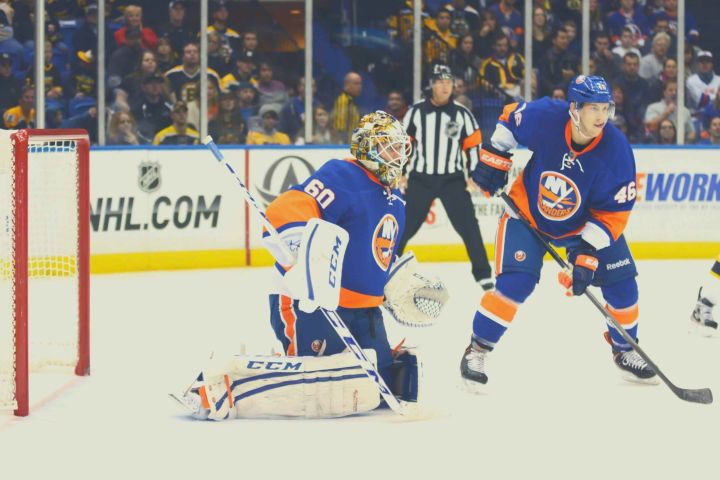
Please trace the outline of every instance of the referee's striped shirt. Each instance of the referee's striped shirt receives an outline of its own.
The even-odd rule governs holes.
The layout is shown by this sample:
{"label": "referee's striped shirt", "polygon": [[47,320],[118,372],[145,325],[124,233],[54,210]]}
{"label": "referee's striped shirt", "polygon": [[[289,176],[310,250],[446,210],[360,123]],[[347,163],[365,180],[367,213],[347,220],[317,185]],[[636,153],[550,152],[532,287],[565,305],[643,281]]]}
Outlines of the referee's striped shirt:
{"label": "referee's striped shirt", "polygon": [[414,172],[433,175],[453,174],[464,170],[464,160],[463,151],[467,156],[467,169],[472,171],[477,163],[482,136],[478,125],[473,115],[467,108],[452,100],[442,106],[434,106],[429,99],[416,102],[406,114],[403,121],[407,133],[412,137],[414,146],[413,153],[407,172]]}

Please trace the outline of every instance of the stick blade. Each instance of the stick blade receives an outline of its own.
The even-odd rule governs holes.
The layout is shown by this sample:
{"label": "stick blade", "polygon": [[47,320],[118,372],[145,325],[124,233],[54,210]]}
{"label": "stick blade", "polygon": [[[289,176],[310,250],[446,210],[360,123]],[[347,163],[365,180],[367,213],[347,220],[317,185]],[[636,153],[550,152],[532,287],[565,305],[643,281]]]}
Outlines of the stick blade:
{"label": "stick blade", "polygon": [[709,388],[697,389],[686,389],[678,388],[674,389],[674,393],[681,399],[689,402],[705,404],[711,404],[713,401],[713,396],[711,391]]}

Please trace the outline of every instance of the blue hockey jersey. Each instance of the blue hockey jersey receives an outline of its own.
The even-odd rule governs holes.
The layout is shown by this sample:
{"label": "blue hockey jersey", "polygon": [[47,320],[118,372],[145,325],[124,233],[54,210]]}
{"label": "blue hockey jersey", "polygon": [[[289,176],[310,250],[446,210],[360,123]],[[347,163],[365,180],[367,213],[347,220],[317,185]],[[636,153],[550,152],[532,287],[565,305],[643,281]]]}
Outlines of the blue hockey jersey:
{"label": "blue hockey jersey", "polygon": [[[266,213],[270,221],[282,236],[287,238],[290,230],[300,233],[310,218],[320,218],[338,225],[348,231],[350,238],[344,258],[340,298],[340,306],[348,308],[366,308],[382,304],[384,287],[387,281],[390,265],[405,224],[405,203],[398,189],[390,190],[379,182],[376,177],[353,160],[330,160],[306,180],[283,193],[268,206]],[[285,267],[276,263],[278,270],[284,271]]]}
{"label": "blue hockey jersey", "polygon": [[542,98],[536,101],[506,105],[492,138],[492,146],[507,151],[521,143],[533,152],[531,159],[511,187],[510,196],[535,227],[548,236],[556,240],[578,235],[599,249],[610,245],[619,238],[626,226],[636,195],[636,179],[635,162],[632,150],[624,135],[609,122],[599,136],[579,152],[573,149],[571,141],[571,128],[575,128],[568,115],[569,103]]}

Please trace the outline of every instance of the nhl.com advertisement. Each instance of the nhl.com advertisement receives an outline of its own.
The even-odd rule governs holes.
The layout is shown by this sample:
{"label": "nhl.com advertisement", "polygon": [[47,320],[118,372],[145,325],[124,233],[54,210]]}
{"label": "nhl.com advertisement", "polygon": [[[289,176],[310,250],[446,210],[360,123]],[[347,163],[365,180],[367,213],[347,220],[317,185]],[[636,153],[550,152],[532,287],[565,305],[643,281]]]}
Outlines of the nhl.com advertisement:
{"label": "nhl.com advertisement", "polygon": [[[246,205],[236,180],[202,146],[183,149],[93,149],[91,156],[91,229],[93,254],[214,251],[249,251],[262,248],[260,219]],[[637,176],[635,184],[621,194],[637,201],[626,232],[630,242],[720,242],[720,163],[713,149],[636,149]],[[330,159],[348,158],[348,149],[337,147],[320,148],[316,147],[247,148],[222,148],[225,158],[249,189],[263,209],[276,197],[291,186],[303,181]],[[423,227],[411,243],[422,245],[461,245],[461,241],[452,228],[440,201],[436,199]],[[487,242],[491,242],[503,205],[499,198],[488,199],[476,191],[472,195],[479,224]],[[515,153],[510,182],[519,174],[531,155],[526,149]],[[554,188],[563,187],[555,181]]]}

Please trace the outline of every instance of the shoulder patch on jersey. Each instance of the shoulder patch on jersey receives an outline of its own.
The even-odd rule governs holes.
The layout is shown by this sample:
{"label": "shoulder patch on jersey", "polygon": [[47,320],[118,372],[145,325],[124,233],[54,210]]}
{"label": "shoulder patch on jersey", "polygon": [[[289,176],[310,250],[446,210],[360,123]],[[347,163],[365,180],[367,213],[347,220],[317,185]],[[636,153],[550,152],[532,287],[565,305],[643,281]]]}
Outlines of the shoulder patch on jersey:
{"label": "shoulder patch on jersey", "polygon": [[391,261],[395,245],[398,240],[399,225],[395,217],[391,214],[386,214],[379,222],[374,231],[372,238],[372,246],[373,256],[377,264],[383,271],[387,271]]}
{"label": "shoulder patch on jersey", "polygon": [[575,183],[568,177],[560,173],[553,171],[545,171],[540,175],[537,204],[539,212],[547,219],[553,221],[565,221],[578,211],[582,200],[579,189]]}

